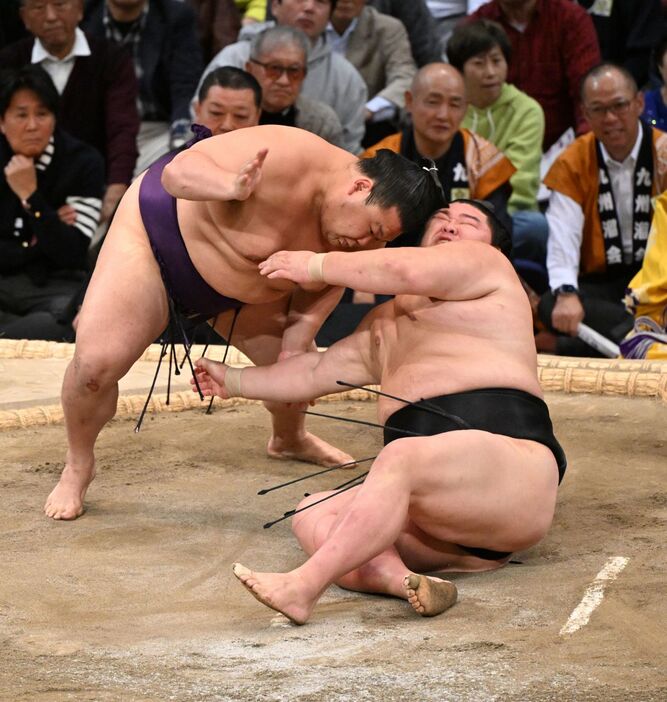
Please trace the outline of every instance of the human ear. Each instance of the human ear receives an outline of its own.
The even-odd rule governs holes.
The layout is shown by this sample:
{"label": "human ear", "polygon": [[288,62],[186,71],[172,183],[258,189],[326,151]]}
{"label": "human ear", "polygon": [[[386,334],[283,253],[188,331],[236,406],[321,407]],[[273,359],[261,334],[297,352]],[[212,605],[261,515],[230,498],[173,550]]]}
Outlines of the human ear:
{"label": "human ear", "polygon": [[371,190],[373,186],[373,182],[368,178],[358,178],[354,180],[351,188],[350,193],[359,192],[367,192]]}

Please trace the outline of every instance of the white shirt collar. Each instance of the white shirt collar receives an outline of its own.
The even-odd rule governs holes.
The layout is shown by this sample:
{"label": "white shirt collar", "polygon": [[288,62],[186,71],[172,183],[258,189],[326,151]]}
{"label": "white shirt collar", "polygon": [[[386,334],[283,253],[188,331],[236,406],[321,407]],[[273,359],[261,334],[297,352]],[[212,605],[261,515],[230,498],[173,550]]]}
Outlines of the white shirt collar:
{"label": "white shirt collar", "polygon": [[60,59],[50,54],[45,48],[40,40],[36,37],[32,51],[31,60],[32,64],[39,63],[46,59],[57,62],[66,62],[77,56],[87,56],[91,55],[90,47],[82,30],[78,26],[75,30],[75,39],[72,49],[66,57]]}
{"label": "white shirt collar", "polygon": [[611,161],[612,164],[621,165],[628,164],[630,158],[633,166],[636,163],[643,136],[643,131],[641,123],[639,123],[638,133],[636,141],[630,153],[623,162],[617,161],[610,156],[602,141],[598,140],[600,145],[602,155],[606,165],[608,166]]}

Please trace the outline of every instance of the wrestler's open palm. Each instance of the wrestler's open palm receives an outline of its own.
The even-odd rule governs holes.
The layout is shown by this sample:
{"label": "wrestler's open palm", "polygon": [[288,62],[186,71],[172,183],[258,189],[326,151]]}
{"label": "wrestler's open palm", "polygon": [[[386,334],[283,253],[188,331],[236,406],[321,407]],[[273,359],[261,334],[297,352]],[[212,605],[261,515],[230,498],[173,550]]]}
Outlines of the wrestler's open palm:
{"label": "wrestler's open palm", "polygon": [[283,251],[285,250],[274,253],[258,265],[260,274],[271,279],[277,278],[289,280],[299,284],[309,283],[312,279],[309,270],[308,265],[311,257],[315,255],[312,251]]}
{"label": "wrestler's open palm", "polygon": [[193,392],[197,392],[197,383],[203,395],[207,397],[217,396],[227,400],[229,396],[224,385],[224,377],[227,366],[221,363],[211,361],[202,357],[195,362],[195,367],[196,383],[194,377],[190,379],[190,382]]}
{"label": "wrestler's open palm", "polygon": [[263,149],[258,152],[256,156],[244,163],[239,170],[232,187],[232,199],[242,201],[248,199],[257,187],[261,179],[263,164],[269,149]]}

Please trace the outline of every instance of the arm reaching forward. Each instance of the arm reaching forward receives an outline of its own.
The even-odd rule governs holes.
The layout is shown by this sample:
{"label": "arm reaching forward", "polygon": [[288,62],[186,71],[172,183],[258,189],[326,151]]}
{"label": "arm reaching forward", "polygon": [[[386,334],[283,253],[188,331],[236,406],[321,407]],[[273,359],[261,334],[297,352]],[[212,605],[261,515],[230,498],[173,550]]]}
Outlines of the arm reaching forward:
{"label": "arm reaching forward", "polygon": [[269,149],[262,149],[253,157],[244,162],[237,172],[229,171],[220,167],[217,162],[201,150],[189,149],[180,153],[164,168],[162,176],[162,186],[174,197],[190,200],[203,201],[217,200],[226,201],[236,200],[241,201],[248,199],[257,187],[261,179],[262,167]]}
{"label": "arm reaching forward", "polygon": [[[231,368],[227,365],[204,358],[197,360],[195,370],[200,388],[205,396],[216,395],[224,399],[234,396],[284,402],[295,402],[308,401],[329,393],[344,391],[337,383],[338,379],[358,386],[379,381],[371,367],[370,358],[369,331],[360,331],[335,344],[324,352],[310,352],[297,355],[268,366],[240,368]],[[190,380],[195,392],[194,378]]]}
{"label": "arm reaching forward", "polygon": [[258,265],[260,273],[269,278],[283,278],[301,284],[317,281],[369,293],[393,295],[404,294],[422,295],[438,299],[462,300],[479,298],[491,293],[498,288],[503,278],[509,274],[516,278],[511,265],[504,256],[490,245],[476,241],[458,241],[445,244],[420,248],[396,248],[354,252],[333,252],[318,254],[308,251],[279,251]]}

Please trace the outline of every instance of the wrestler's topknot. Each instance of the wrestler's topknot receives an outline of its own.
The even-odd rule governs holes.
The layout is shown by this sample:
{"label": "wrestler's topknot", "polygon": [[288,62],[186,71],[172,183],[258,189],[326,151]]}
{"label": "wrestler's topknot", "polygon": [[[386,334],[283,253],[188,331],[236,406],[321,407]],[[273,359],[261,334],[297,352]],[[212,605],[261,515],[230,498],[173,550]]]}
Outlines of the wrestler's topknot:
{"label": "wrestler's topknot", "polygon": [[388,149],[380,149],[374,157],[360,160],[357,164],[362,173],[373,180],[374,184],[365,204],[374,204],[387,209],[395,206],[398,210],[401,221],[402,231],[421,234],[431,215],[437,210],[445,206],[445,201],[442,190],[430,173],[419,165]]}

